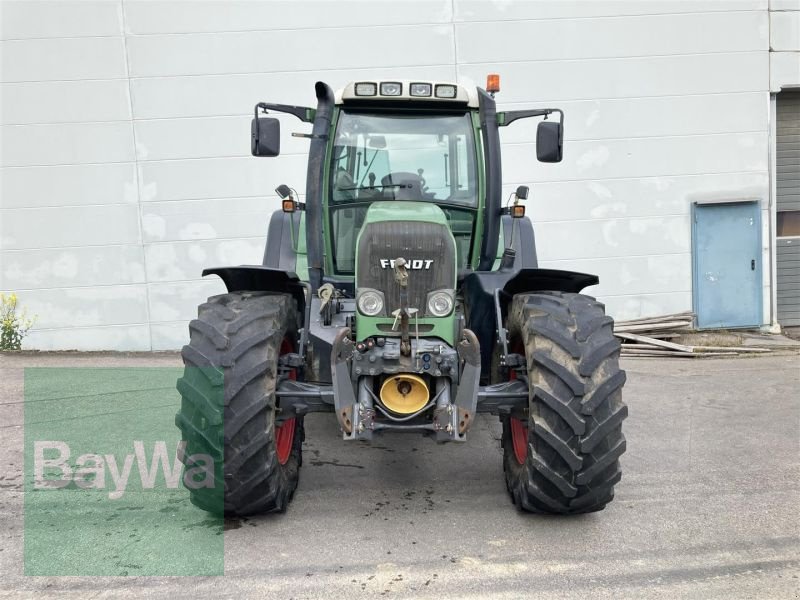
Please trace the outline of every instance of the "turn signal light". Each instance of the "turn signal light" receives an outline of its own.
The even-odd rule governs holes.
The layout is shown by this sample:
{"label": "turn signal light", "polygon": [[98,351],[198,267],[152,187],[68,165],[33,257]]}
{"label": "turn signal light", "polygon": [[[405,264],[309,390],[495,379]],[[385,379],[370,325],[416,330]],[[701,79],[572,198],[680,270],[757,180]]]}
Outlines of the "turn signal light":
{"label": "turn signal light", "polygon": [[496,93],[500,91],[500,78],[499,74],[489,74],[487,77],[486,91],[492,93]]}
{"label": "turn signal light", "polygon": [[516,204],[511,206],[511,214],[512,218],[520,218],[524,217],[525,213],[525,205]]}
{"label": "turn signal light", "polygon": [[296,202],[291,198],[282,200],[282,208],[283,212],[290,213],[295,212],[296,208]]}

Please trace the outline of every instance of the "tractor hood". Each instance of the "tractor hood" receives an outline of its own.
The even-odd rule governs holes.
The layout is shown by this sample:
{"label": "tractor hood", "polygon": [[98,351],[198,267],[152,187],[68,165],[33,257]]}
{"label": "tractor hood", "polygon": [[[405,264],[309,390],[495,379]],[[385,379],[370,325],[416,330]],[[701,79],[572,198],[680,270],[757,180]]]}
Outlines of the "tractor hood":
{"label": "tractor hood", "polygon": [[[395,260],[401,257],[406,260],[408,270],[413,274],[409,289],[418,289],[412,296],[437,289],[454,289],[456,284],[456,256],[455,243],[445,215],[439,206],[422,202],[385,201],[373,203],[366,214],[357,242],[356,277],[356,289],[366,287],[380,290],[387,295],[387,301],[395,295],[397,286],[394,277]],[[389,303],[391,310],[398,307]],[[410,305],[422,309],[423,305]]]}
{"label": "tractor hood", "polygon": [[430,293],[439,290],[454,291],[457,275],[455,242],[442,209],[435,205],[421,202],[384,201],[373,203],[367,213],[357,241],[356,267],[355,280],[357,292],[367,289],[374,290],[382,294],[383,304],[381,314],[368,315],[372,317],[391,319],[391,314],[401,306],[400,287],[395,277],[395,265],[398,258],[405,259],[408,274],[407,307],[417,309],[419,319],[443,317],[448,315],[429,314],[428,302]]}
{"label": "tractor hood", "polygon": [[447,226],[447,218],[439,205],[422,202],[396,201],[383,201],[372,204],[367,213],[364,223],[365,225],[371,222],[401,221],[416,222],[427,222]]}

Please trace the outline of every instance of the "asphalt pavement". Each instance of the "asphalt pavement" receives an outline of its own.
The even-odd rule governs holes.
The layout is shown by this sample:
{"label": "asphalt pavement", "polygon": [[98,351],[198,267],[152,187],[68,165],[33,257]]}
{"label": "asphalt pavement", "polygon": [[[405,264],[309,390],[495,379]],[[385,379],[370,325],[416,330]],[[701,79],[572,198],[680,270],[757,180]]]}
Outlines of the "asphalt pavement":
{"label": "asphalt pavement", "polygon": [[[800,598],[800,357],[796,354],[717,359],[627,359],[622,363],[629,376],[623,395],[631,414],[623,426],[629,448],[622,458],[623,477],[614,500],[603,512],[574,517],[546,517],[519,513],[509,500],[503,481],[498,421],[490,417],[478,418],[466,444],[438,445],[422,437],[398,434],[377,438],[371,445],[342,442],[333,415],[307,416],[303,466],[296,496],[287,513],[224,522],[224,576],[179,577],[110,576],[78,577],[25,576],[23,556],[23,368],[34,366],[179,366],[178,355],[68,354],[0,354],[0,597],[109,597],[412,598]],[[192,518],[206,519],[198,510]]]}

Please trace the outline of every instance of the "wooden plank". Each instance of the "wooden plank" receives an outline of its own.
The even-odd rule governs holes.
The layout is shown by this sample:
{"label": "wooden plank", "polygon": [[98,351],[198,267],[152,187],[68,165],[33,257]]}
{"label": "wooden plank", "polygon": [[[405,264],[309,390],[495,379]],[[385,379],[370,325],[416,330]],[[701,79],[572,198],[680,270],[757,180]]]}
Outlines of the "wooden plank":
{"label": "wooden plank", "polygon": [[615,328],[615,332],[626,332],[649,331],[683,329],[691,328],[691,321],[672,321],[659,324],[624,325],[616,326]]}
{"label": "wooden plank", "polygon": [[623,339],[627,339],[672,350],[693,353],[693,347],[666,341],[638,334],[621,332],[615,332],[614,335]]}
{"label": "wooden plank", "polygon": [[653,317],[648,317],[621,321],[617,321],[617,325],[629,325],[647,323],[661,323],[666,321],[685,320],[689,320],[693,319],[695,315],[692,311],[685,311],[685,312]]}
{"label": "wooden plank", "polygon": [[637,352],[624,352],[623,354],[627,357],[633,358],[660,357],[671,357],[698,358],[712,356],[732,356],[736,353],[722,352],[692,353],[664,350],[659,351],[651,350],[644,350]]}
{"label": "wooden plank", "polygon": [[634,349],[653,349],[657,350],[662,349],[658,346],[642,343],[629,343],[627,344],[622,344],[620,348],[627,349],[625,348]]}
{"label": "wooden plank", "polygon": [[738,353],[746,353],[751,352],[758,353],[771,352],[772,350],[767,348],[747,347],[730,347],[708,346],[695,346],[693,348],[695,353],[703,353],[709,351],[728,351]]}

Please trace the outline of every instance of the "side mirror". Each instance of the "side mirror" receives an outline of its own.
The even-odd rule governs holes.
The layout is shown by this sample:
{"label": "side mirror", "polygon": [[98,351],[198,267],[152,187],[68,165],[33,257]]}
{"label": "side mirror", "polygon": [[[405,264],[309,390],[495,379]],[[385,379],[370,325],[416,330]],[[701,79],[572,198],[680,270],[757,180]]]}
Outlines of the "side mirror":
{"label": "side mirror", "polygon": [[536,145],[537,159],[541,162],[551,163],[560,162],[562,158],[563,126],[561,122],[557,121],[543,121],[538,124],[537,130]]}
{"label": "side mirror", "polygon": [[251,126],[251,152],[253,156],[270,157],[278,156],[280,152],[280,120],[273,118],[262,117],[252,119]]}

